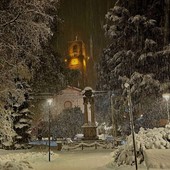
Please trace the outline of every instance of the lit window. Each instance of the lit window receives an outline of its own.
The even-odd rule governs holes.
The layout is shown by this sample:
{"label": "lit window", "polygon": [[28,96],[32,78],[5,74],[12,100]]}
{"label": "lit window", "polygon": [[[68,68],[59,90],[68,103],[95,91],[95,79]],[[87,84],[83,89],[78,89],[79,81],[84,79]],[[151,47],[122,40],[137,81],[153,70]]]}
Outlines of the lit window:
{"label": "lit window", "polygon": [[78,51],[78,45],[74,45],[73,48],[73,53],[77,53]]}

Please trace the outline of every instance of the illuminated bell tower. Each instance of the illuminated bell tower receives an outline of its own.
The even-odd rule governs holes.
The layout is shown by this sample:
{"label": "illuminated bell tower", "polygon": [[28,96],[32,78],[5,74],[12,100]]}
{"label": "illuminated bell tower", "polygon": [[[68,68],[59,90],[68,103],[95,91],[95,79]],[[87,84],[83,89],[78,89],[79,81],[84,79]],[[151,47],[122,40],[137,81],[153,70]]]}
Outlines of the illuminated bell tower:
{"label": "illuminated bell tower", "polygon": [[78,41],[76,36],[76,40],[68,42],[68,56],[69,57],[65,58],[65,63],[67,64],[68,68],[75,70],[79,70],[81,75],[80,76],[75,83],[75,85],[73,85],[81,88],[84,88],[86,86],[87,82],[87,75],[86,65],[87,61],[85,49],[85,45],[83,41],[79,40]]}

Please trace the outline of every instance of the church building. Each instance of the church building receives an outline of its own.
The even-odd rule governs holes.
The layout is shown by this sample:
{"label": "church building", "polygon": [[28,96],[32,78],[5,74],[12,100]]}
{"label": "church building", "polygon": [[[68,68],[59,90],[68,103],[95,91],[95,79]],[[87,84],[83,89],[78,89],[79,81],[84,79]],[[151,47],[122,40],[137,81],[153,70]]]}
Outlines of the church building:
{"label": "church building", "polygon": [[80,107],[80,108],[83,113],[83,107],[84,109],[83,102],[83,98],[81,90],[82,92],[82,90],[78,88],[69,86],[68,87],[60,92],[60,94],[56,94],[53,98],[54,105],[55,107],[53,109],[53,114],[56,115],[60,114],[64,109],[70,109],[76,107]]}

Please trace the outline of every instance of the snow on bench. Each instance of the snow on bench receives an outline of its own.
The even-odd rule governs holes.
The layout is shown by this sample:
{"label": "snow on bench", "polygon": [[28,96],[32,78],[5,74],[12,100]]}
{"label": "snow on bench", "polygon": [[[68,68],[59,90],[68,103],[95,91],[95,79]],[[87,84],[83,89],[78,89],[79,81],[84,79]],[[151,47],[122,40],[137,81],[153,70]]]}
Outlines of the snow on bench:
{"label": "snow on bench", "polygon": [[144,158],[147,169],[148,170],[158,170],[162,169],[166,170],[170,170],[170,149],[148,149],[144,150]]}

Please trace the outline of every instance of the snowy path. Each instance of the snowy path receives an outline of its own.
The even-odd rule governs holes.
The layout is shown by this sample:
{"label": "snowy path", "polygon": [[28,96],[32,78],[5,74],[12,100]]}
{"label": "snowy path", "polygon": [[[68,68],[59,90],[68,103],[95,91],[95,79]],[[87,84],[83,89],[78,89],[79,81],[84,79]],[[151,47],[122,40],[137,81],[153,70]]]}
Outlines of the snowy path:
{"label": "snowy path", "polygon": [[59,170],[106,170],[108,169],[104,167],[111,161],[111,157],[110,155],[111,151],[107,150],[97,150],[87,151],[83,150],[85,151],[71,151],[67,152],[67,151],[62,152],[58,152],[59,155],[57,159],[54,160],[49,163],[48,161],[46,162],[42,162],[41,167],[40,167],[39,163],[33,165],[36,170]]}
{"label": "snowy path", "polygon": [[[107,150],[101,149],[103,150],[86,150],[80,151],[82,150],[70,151],[55,151],[55,154],[51,156],[51,162],[48,162],[48,156],[47,152],[41,152],[42,150],[40,152],[33,150],[22,150],[12,151],[0,150],[0,159],[4,160],[4,161],[16,159],[18,161],[20,161],[24,160],[28,161],[33,168],[35,170],[111,170],[111,169],[106,167],[106,165],[110,163],[112,158],[110,154],[113,150]],[[113,166],[112,169],[112,170],[113,170]]]}
{"label": "snowy path", "polygon": [[[10,160],[10,162],[14,159],[18,162],[23,160],[29,162],[30,164],[33,168],[33,170],[135,170],[135,167],[129,166],[120,167],[114,168],[110,163],[112,160],[111,152],[113,152],[113,150],[103,150],[105,149],[100,150],[96,150],[92,149],[94,150],[86,150],[80,151],[82,150],[68,151],[55,151],[55,152],[51,157],[51,162],[48,162],[48,153],[46,152],[42,152],[39,150],[22,150],[12,151],[0,150],[0,160],[6,160],[4,161]],[[140,165],[138,170],[146,170],[146,167]],[[18,168],[14,168],[11,170],[18,170]],[[28,170],[24,166],[23,170]]]}

